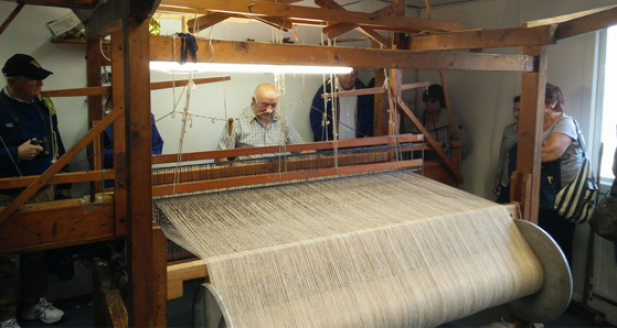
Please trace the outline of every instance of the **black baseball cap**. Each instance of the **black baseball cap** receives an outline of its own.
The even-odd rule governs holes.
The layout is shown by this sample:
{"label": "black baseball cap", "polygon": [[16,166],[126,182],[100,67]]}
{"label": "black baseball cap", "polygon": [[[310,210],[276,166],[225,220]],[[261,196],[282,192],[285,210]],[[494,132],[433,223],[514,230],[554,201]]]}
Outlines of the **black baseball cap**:
{"label": "black baseball cap", "polygon": [[37,61],[32,57],[28,55],[24,54],[16,54],[9,58],[6,62],[2,70],[3,75],[7,77],[12,77],[23,76],[31,79],[38,80],[42,80],[46,78],[53,73],[47,70],[43,69]]}

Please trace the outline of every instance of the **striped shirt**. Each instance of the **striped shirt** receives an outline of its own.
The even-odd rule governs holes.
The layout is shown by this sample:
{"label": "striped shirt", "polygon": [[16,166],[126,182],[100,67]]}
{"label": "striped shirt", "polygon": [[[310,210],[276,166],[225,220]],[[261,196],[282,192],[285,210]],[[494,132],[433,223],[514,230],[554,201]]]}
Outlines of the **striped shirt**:
{"label": "striped shirt", "polygon": [[[271,121],[265,128],[254,114],[251,107],[249,107],[241,112],[239,116],[234,119],[231,136],[228,136],[228,127],[226,123],[222,134],[218,143],[217,149],[221,150],[227,149],[261,147],[270,146],[278,146],[280,137],[279,128],[280,121],[276,113]],[[293,144],[304,143],[304,141],[294,128],[286,122],[286,144]],[[261,155],[254,155],[242,157],[240,159],[265,157],[270,156],[276,156],[279,154],[265,154]]]}

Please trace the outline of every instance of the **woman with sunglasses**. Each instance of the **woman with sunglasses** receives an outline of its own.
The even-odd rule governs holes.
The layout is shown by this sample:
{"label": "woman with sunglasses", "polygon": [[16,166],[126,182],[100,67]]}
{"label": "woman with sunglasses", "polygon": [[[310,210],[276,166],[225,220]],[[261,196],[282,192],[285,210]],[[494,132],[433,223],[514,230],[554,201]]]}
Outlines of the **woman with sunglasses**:
{"label": "woman with sunglasses", "polygon": [[425,128],[436,142],[445,142],[453,140],[460,140],[464,142],[461,151],[461,158],[465,159],[471,148],[471,139],[462,126],[457,118],[452,113],[452,122],[454,126],[454,133],[450,136],[450,126],[447,113],[445,109],[445,99],[442,86],[437,84],[433,84],[426,89],[423,94],[423,101],[426,109],[420,118],[420,120]]}

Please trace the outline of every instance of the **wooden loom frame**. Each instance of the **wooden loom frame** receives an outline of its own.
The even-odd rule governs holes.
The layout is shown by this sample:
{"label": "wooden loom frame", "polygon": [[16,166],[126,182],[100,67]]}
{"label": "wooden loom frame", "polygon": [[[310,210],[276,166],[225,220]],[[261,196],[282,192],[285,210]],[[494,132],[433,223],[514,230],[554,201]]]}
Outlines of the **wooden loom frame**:
{"label": "wooden loom frame", "polygon": [[[25,239],[13,250],[40,250],[124,237],[129,239],[130,290],[128,312],[130,326],[166,326],[167,274],[164,244],[166,239],[158,227],[152,228],[150,174],[152,158],[150,152],[150,90],[148,61],[153,60],[171,60],[171,38],[150,36],[148,32],[148,18],[157,8],[169,11],[207,14],[201,26],[250,12],[251,17],[278,27],[289,27],[288,23],[315,24],[315,16],[325,15],[336,21],[328,21],[326,31],[331,38],[353,29],[359,29],[381,46],[394,49],[366,49],[219,41],[212,42],[215,52],[212,62],[321,65],[344,65],[362,68],[382,67],[390,70],[392,90],[401,90],[401,69],[450,69],[522,72],[522,111],[520,119],[518,169],[512,183],[512,200],[520,203],[522,219],[537,221],[543,101],[547,59],[546,46],[564,38],[604,28],[617,22],[617,9],[610,8],[580,16],[544,21],[542,25],[525,28],[455,32],[414,36],[408,40],[395,33],[390,41],[373,30],[416,31],[430,25],[431,29],[450,31],[460,29],[459,25],[449,22],[439,22],[404,18],[405,1],[398,1],[373,14],[346,13],[332,1],[317,0],[320,11],[292,8],[286,11],[284,5],[258,1],[258,8],[248,6],[241,0],[234,0],[230,5],[214,0],[181,0],[109,1],[103,4],[92,0],[24,0],[19,3],[71,7],[87,25],[88,81],[90,87],[99,87],[98,68],[104,64],[98,48],[101,36],[112,34],[111,51],[113,108],[117,119],[104,119],[100,98],[107,90],[89,88],[89,121],[103,120],[78,143],[80,148],[93,141],[107,123],[114,122],[115,169],[57,175],[51,170],[36,178],[2,179],[3,186],[23,186],[25,180],[34,189],[47,183],[58,183],[92,181],[113,177],[116,181],[114,196],[103,196],[103,203],[86,213],[77,199],[21,206],[16,202],[9,213],[6,208],[0,213],[2,229]],[[428,52],[434,50],[470,49],[524,46],[523,55],[489,55],[473,53]],[[375,118],[376,135],[393,134],[393,127],[387,123],[387,112],[382,109],[389,100],[377,94]],[[412,121],[417,120],[401,100],[399,92],[396,103]],[[20,4],[3,26],[7,26],[23,6]],[[280,56],[263,56],[264,50],[275,50]],[[376,86],[384,81],[380,71],[376,80]],[[436,151],[439,146],[426,139]],[[390,18],[375,20],[373,15]],[[139,281],[134,280],[135,272],[139,273]],[[211,56],[198,56],[199,61]]]}

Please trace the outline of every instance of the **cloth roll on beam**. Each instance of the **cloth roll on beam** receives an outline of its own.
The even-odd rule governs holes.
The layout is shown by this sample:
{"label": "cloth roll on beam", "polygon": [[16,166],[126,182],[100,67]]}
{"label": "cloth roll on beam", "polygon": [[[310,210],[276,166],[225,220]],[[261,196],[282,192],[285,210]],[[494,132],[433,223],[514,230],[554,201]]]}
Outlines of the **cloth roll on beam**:
{"label": "cloth roll on beam", "polygon": [[[160,200],[156,202],[156,218],[168,237],[204,260],[207,265],[211,283],[199,292],[195,304],[195,326],[260,327],[432,327],[473,314],[484,309],[524,298],[542,309],[531,314],[514,301],[513,311],[519,316],[556,317],[564,311],[571,295],[571,276],[562,254],[553,268],[560,288],[570,288],[568,295],[544,297],[547,283],[543,260],[533,252],[544,252],[544,248],[560,253],[550,238],[535,227],[519,229],[503,208],[496,204],[414,174],[400,172],[396,173],[341,178]],[[530,230],[539,240],[548,242],[530,247],[520,232]],[[551,303],[552,309],[544,309],[545,302]]]}

